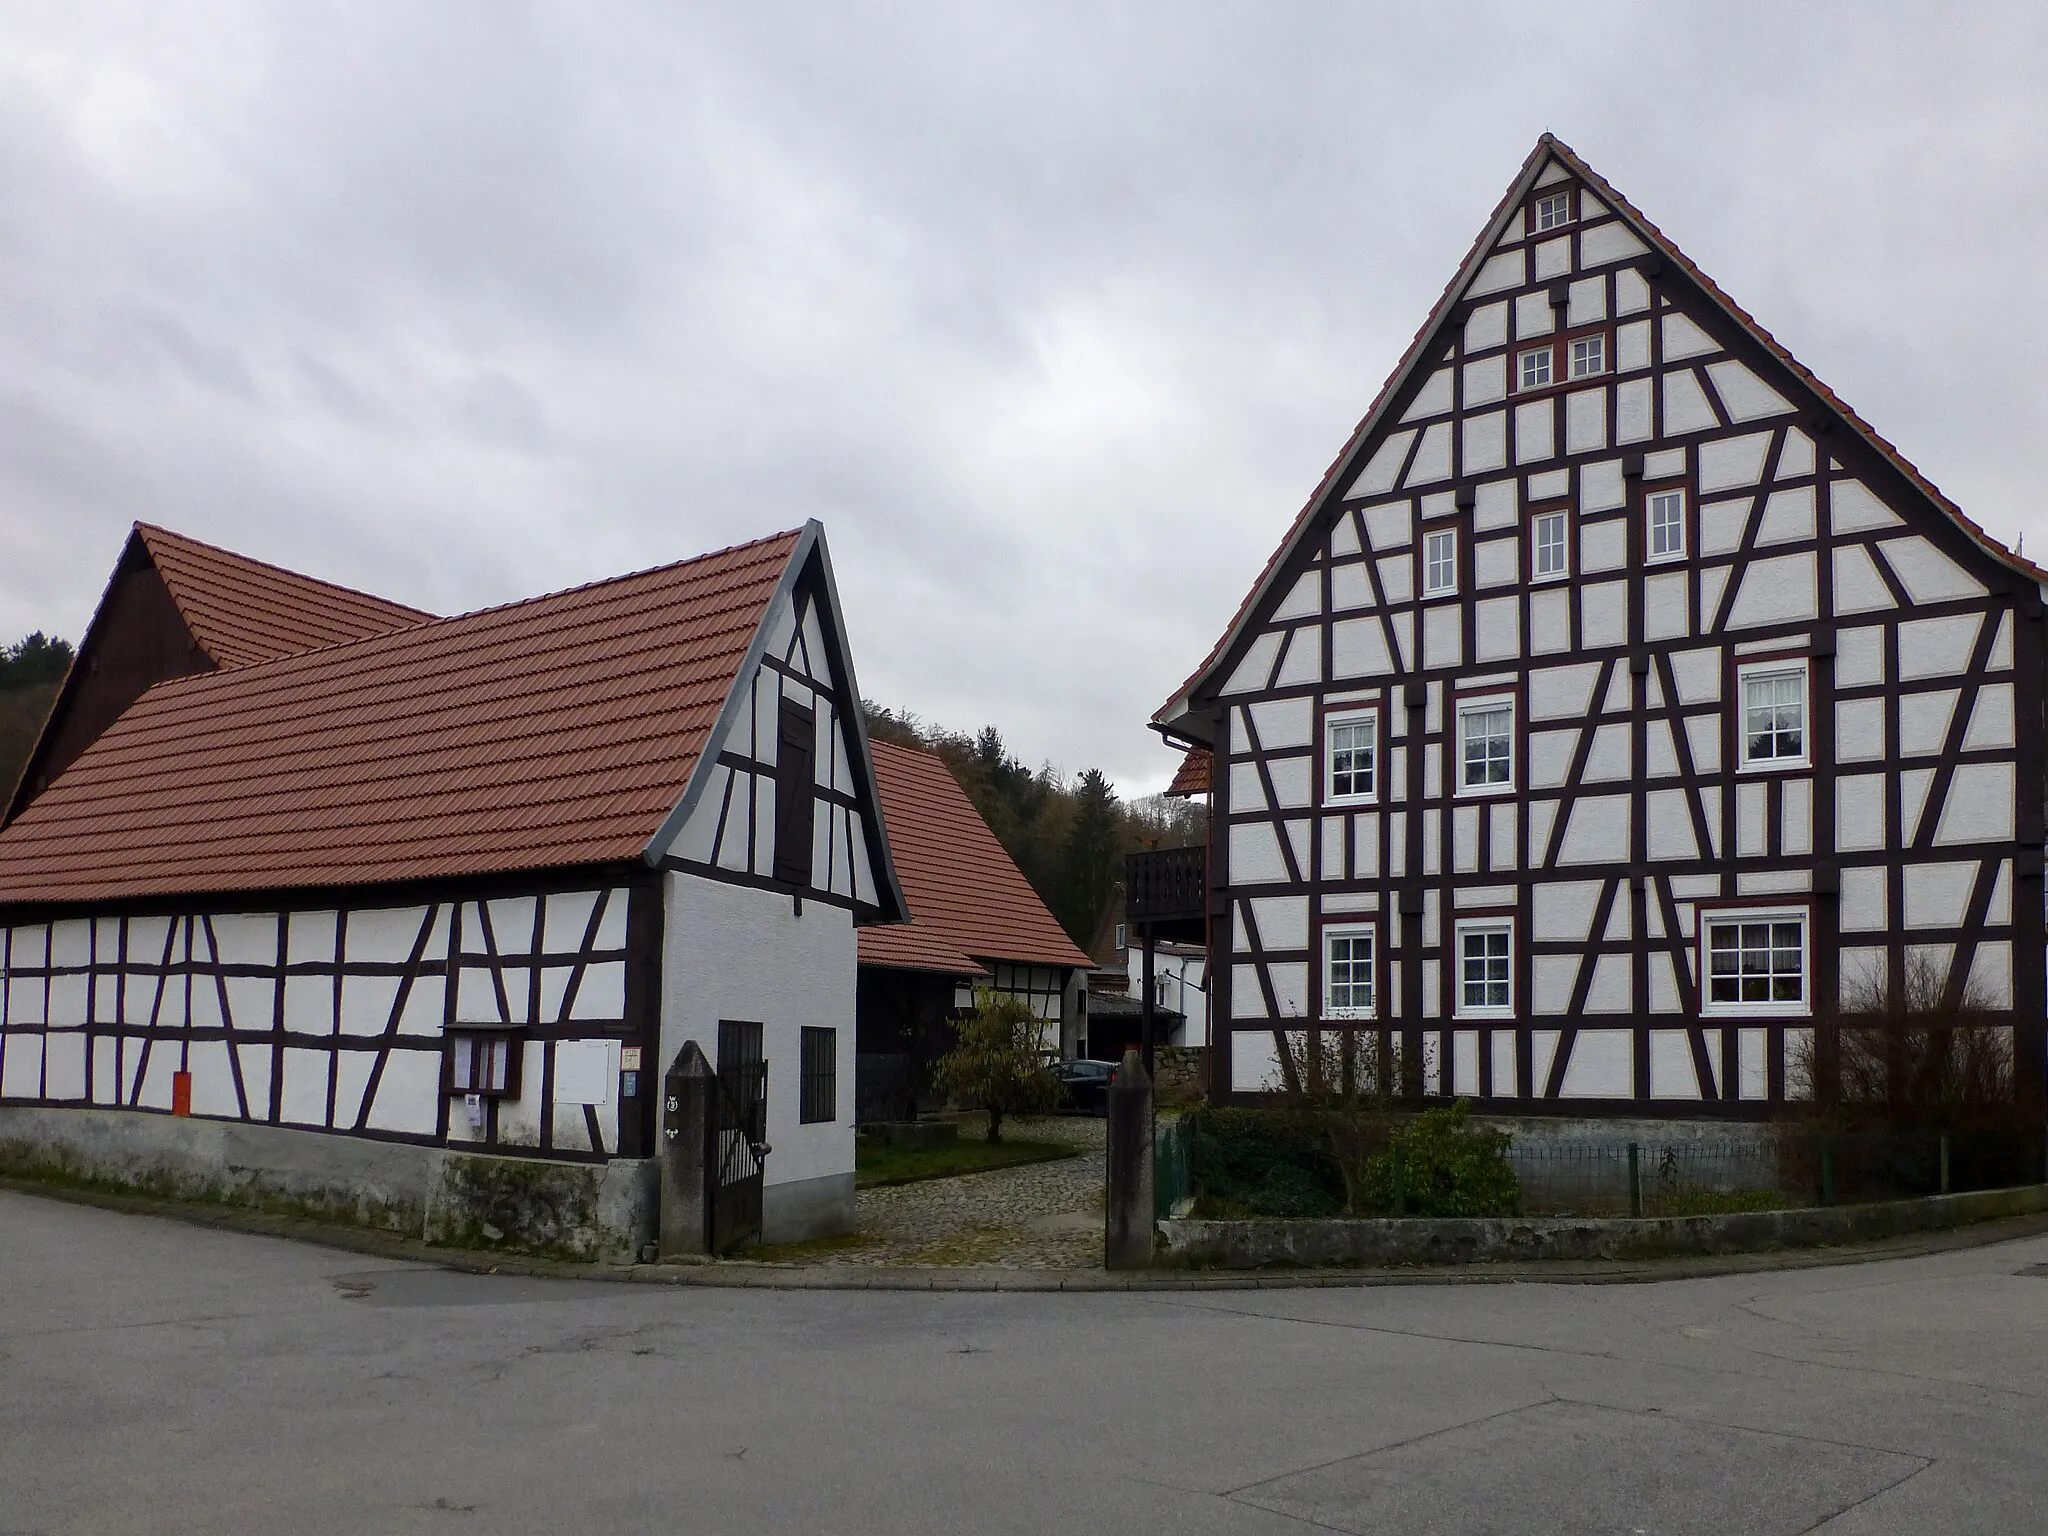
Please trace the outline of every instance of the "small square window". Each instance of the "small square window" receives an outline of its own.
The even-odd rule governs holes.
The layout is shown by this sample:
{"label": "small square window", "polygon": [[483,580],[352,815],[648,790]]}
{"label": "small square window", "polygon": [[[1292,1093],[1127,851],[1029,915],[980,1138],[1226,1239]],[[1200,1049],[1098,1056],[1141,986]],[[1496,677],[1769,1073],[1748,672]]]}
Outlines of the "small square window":
{"label": "small square window", "polygon": [[1546,194],[1539,197],[1535,204],[1535,217],[1536,229],[1540,232],[1556,228],[1571,221],[1571,198],[1568,190]]}
{"label": "small square window", "polygon": [[1805,913],[1796,911],[1724,913],[1711,914],[1704,923],[1707,954],[1707,984],[1703,1011],[1751,1013],[1806,1013],[1807,938]]}
{"label": "small square window", "polygon": [[1377,722],[1374,713],[1332,718],[1326,725],[1327,799],[1331,801],[1370,799],[1376,794],[1376,772]]}
{"label": "small square window", "polygon": [[1545,387],[1553,382],[1553,350],[1547,345],[1522,351],[1518,357],[1519,389],[1530,390]]}
{"label": "small square window", "polygon": [[1675,489],[1653,492],[1648,499],[1647,538],[1646,543],[1648,558],[1653,561],[1683,558],[1685,551],[1685,492]]}
{"label": "small square window", "polygon": [[1512,935],[1508,923],[1460,924],[1457,933],[1457,988],[1455,1013],[1460,1016],[1484,1015],[1501,1016],[1512,1012]]}
{"label": "small square window", "polygon": [[836,1028],[807,1026],[800,1029],[799,1050],[799,1092],[800,1124],[831,1122],[837,1119],[836,1066]]}
{"label": "small square window", "polygon": [[1501,702],[1465,707],[1459,713],[1460,761],[1460,787],[1466,791],[1483,793],[1503,790],[1512,787],[1513,709],[1508,702]]}
{"label": "small square window", "polygon": [[1533,557],[1533,576],[1537,579],[1560,577],[1569,574],[1567,514],[1563,510],[1538,514],[1533,520],[1531,533]]}
{"label": "small square window", "polygon": [[1457,589],[1456,532],[1453,528],[1430,532],[1426,535],[1424,595],[1453,594]]}
{"label": "small square window", "polygon": [[1772,767],[1802,765],[1806,760],[1806,672],[1803,665],[1745,668],[1740,675],[1742,766]]}
{"label": "small square window", "polygon": [[1598,375],[1606,372],[1606,351],[1604,334],[1573,339],[1570,344],[1570,378],[1577,379]]}
{"label": "small square window", "polygon": [[1369,1018],[1375,1015],[1375,931],[1370,925],[1326,929],[1324,933],[1325,965],[1324,1016],[1332,1018]]}

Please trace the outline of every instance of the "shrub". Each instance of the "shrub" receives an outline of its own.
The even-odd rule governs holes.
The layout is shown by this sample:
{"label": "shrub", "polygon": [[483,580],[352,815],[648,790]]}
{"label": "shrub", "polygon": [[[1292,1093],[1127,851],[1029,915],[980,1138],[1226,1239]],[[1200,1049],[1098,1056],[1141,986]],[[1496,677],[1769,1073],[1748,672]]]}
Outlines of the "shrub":
{"label": "shrub", "polygon": [[1205,1109],[1189,1114],[1192,1175],[1200,1213],[1213,1217],[1319,1217],[1337,1215],[1344,1207],[1344,1180],[1318,1136],[1293,1118],[1258,1109]]}
{"label": "shrub", "polygon": [[1029,1117],[1050,1112],[1059,1104],[1060,1086],[1047,1068],[1043,1051],[1044,1026],[1025,1002],[1013,996],[982,989],[976,991],[976,1010],[954,1023],[959,1042],[934,1065],[933,1080],[941,1090],[988,1114],[987,1142],[999,1142],[1005,1117]]}
{"label": "shrub", "polygon": [[1408,1214],[1431,1217],[1485,1217],[1518,1215],[1522,1206],[1519,1180],[1504,1154],[1512,1139],[1507,1132],[1468,1124],[1468,1107],[1462,1100],[1452,1107],[1426,1110],[1392,1131],[1389,1150],[1370,1159],[1365,1177],[1370,1201],[1384,1211],[1395,1208],[1395,1154],[1401,1158],[1401,1208]]}

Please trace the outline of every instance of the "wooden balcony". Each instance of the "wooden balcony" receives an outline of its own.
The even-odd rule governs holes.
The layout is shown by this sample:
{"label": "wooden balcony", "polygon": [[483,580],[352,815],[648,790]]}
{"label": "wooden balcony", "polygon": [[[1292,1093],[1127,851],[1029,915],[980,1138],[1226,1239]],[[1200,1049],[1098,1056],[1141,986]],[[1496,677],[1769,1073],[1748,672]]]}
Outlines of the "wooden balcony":
{"label": "wooden balcony", "polygon": [[1198,944],[1207,943],[1206,908],[1207,885],[1206,848],[1199,846],[1141,852],[1127,856],[1125,920],[1130,927],[1133,948],[1140,945],[1148,929],[1153,940]]}

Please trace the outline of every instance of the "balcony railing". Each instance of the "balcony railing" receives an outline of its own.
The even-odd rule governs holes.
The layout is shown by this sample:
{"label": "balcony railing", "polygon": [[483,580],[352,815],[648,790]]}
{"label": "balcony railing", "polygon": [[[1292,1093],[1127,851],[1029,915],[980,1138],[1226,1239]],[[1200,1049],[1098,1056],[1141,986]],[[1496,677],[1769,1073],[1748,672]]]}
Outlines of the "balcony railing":
{"label": "balcony railing", "polygon": [[1131,925],[1203,923],[1206,907],[1206,849],[1198,846],[1140,852],[1127,858],[1126,919]]}

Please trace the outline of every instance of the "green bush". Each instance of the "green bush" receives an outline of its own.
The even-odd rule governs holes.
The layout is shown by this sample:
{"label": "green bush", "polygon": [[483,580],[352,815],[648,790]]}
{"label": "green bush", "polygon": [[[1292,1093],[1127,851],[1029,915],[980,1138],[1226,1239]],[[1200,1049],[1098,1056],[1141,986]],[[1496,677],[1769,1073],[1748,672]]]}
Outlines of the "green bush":
{"label": "green bush", "polygon": [[1395,1168],[1397,1152],[1401,1163],[1400,1212],[1425,1217],[1491,1217],[1520,1215],[1521,1195],[1518,1178],[1504,1155],[1512,1137],[1504,1131],[1468,1125],[1468,1107],[1462,1100],[1452,1107],[1426,1110],[1392,1130],[1390,1150],[1369,1160],[1366,1177],[1369,1200],[1380,1211],[1396,1209]]}
{"label": "green bush", "polygon": [[1290,1119],[1265,1109],[1203,1109],[1189,1115],[1191,1167],[1199,1214],[1217,1218],[1335,1216],[1344,1208],[1344,1184],[1339,1170],[1312,1132]]}

